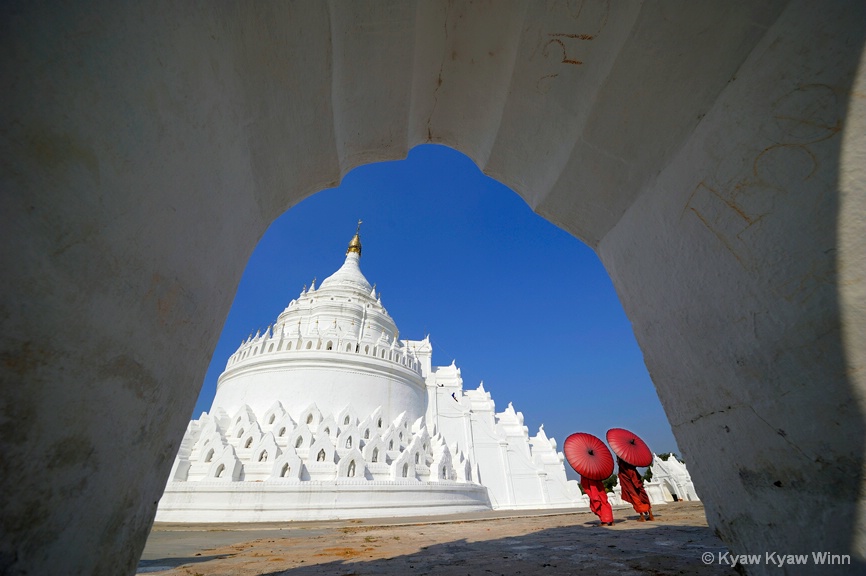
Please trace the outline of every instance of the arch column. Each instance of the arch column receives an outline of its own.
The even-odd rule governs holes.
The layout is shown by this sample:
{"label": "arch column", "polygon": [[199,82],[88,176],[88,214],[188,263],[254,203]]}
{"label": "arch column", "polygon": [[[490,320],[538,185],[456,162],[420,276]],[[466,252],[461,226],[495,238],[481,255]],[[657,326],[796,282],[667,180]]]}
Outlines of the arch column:
{"label": "arch column", "polygon": [[[860,52],[846,50],[843,39],[859,37],[860,24],[847,21],[846,11],[802,4],[790,5],[763,39],[669,165],[648,185],[613,229],[600,241],[599,253],[616,286],[712,526],[737,553],[828,550],[863,560],[862,519],[855,504],[862,494],[864,364],[862,329],[850,329],[863,324],[864,155],[866,136],[862,120],[864,75]],[[752,567],[749,572],[772,571],[765,567]]]}

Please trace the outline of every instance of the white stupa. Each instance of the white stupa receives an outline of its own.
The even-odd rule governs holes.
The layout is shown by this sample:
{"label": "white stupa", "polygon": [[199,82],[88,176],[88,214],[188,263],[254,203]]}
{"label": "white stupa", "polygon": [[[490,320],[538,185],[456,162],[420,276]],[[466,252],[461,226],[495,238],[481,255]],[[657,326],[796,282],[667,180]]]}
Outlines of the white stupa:
{"label": "white stupa", "polygon": [[520,414],[509,404],[504,412],[496,413],[494,402],[482,385],[466,392],[457,365],[432,367],[432,347],[428,337],[419,341],[403,340],[376,292],[360,271],[361,244],[358,232],[349,244],[344,264],[317,288],[313,282],[279,315],[273,327],[246,340],[230,358],[218,384],[211,410],[188,425],[155,520],[173,522],[252,522],[442,514],[494,509],[586,507],[587,503],[575,481],[567,481],[561,454],[542,428],[531,438]]}

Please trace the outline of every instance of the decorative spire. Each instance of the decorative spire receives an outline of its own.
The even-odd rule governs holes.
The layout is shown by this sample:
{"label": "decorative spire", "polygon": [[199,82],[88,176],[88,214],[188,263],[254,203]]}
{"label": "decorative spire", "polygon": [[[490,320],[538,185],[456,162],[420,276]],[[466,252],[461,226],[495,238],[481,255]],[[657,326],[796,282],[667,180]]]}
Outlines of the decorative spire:
{"label": "decorative spire", "polygon": [[362,223],[362,220],[359,220],[357,226],[356,233],[350,242],[346,254],[353,252],[357,253],[360,258],[361,252],[362,248],[360,239],[359,235],[360,231],[360,227]]}

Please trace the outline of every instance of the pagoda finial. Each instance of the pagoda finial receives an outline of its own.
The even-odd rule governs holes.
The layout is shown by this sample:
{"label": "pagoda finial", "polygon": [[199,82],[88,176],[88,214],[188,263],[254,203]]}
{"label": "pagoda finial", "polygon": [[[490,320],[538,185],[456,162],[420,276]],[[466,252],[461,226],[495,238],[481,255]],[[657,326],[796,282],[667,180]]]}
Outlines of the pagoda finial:
{"label": "pagoda finial", "polygon": [[346,254],[353,252],[357,253],[360,258],[361,252],[362,248],[359,233],[360,235],[360,227],[363,221],[359,219],[357,226],[356,233],[350,242]]}

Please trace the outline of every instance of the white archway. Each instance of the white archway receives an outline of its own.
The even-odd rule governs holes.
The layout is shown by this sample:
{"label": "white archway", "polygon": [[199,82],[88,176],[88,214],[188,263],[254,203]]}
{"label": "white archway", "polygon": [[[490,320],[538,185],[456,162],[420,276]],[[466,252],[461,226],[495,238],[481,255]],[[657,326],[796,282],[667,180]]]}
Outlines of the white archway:
{"label": "white archway", "polygon": [[[338,181],[352,166],[402,156],[414,144],[437,141],[456,148],[522,196],[534,210],[595,248],[612,276],[712,523],[735,553],[819,549],[858,555],[864,548],[858,523],[863,459],[864,329],[862,276],[866,149],[862,103],[850,94],[866,90],[860,65],[866,19],[862,2],[683,5],[673,12],[663,4],[586,2],[582,11],[566,2],[553,7],[516,2],[493,11],[474,4],[424,3],[252,4],[169,13],[132,5],[43,6],[24,4],[9,12],[0,50],[5,104],[0,113],[3,152],[1,332],[4,427],[0,481],[10,571],[132,573],[196,394],[190,383],[199,382],[246,259],[270,221],[299,200]],[[59,469],[46,475],[32,453],[48,454]],[[811,520],[809,532],[791,518]]]}

